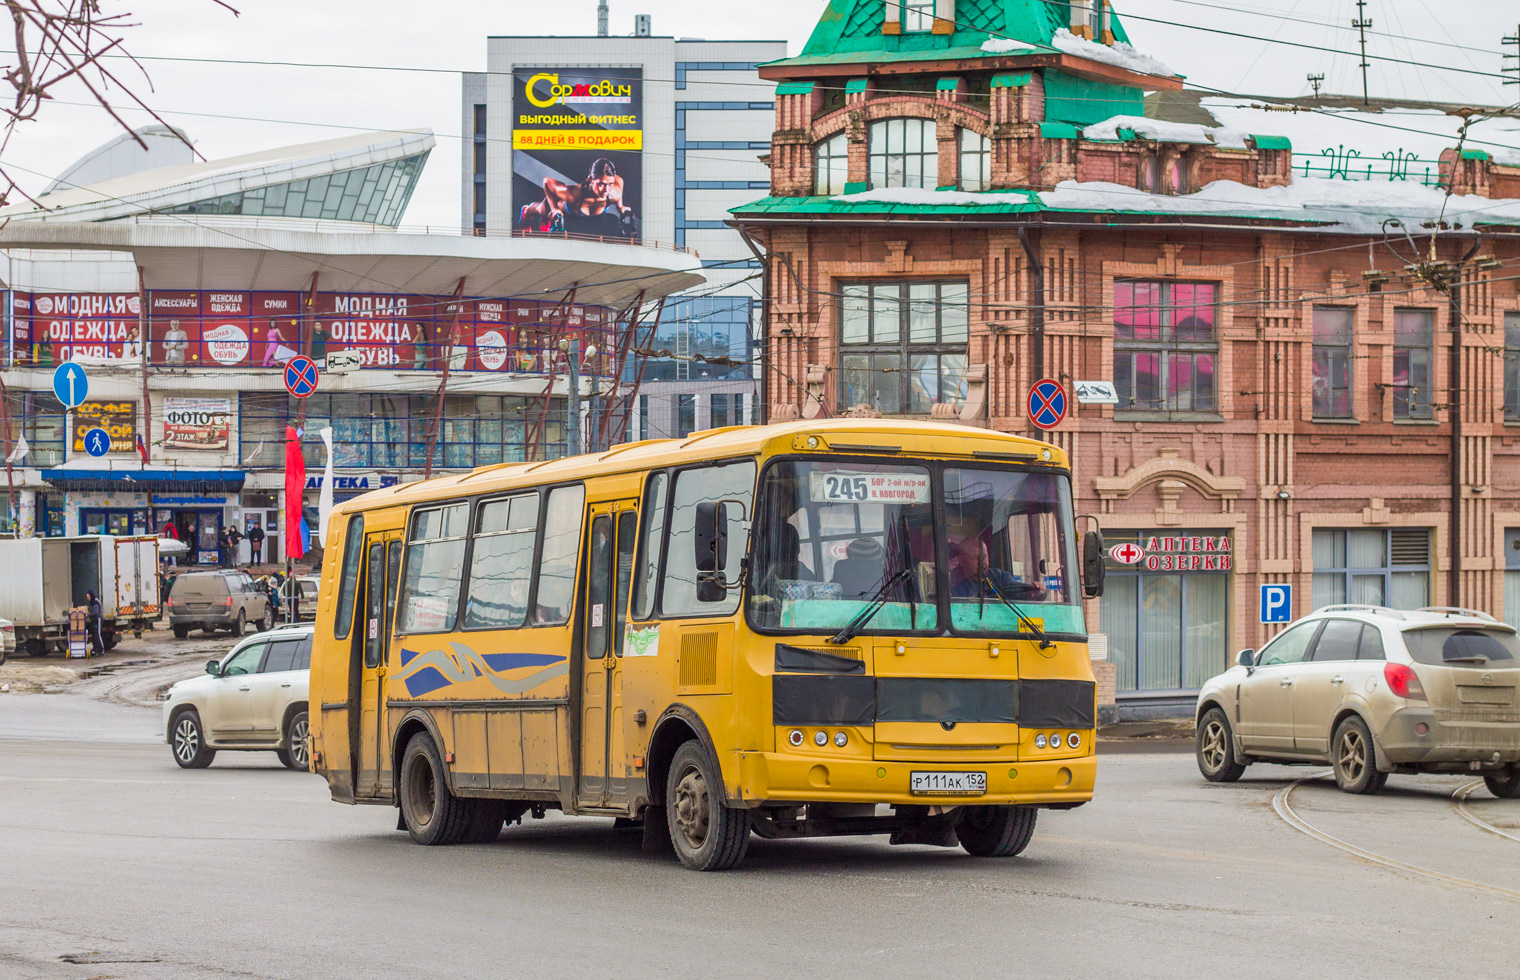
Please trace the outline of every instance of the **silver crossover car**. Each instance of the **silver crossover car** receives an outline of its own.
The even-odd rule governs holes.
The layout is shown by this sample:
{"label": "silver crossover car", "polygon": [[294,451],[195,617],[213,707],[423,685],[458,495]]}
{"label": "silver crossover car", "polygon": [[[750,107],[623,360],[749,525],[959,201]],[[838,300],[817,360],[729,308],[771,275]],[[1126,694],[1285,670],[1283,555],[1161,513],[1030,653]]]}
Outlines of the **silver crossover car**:
{"label": "silver crossover car", "polygon": [[1344,605],[1323,608],[1289,626],[1259,651],[1241,651],[1236,666],[1206,682],[1197,701],[1197,763],[1206,780],[1236,781],[1251,762],[1330,763],[1340,789],[1354,793],[1376,793],[1391,773],[1470,772],[1482,776],[1495,797],[1520,799],[1520,641],[1514,628],[1473,610],[1440,608],[1404,611],[1372,606]]}

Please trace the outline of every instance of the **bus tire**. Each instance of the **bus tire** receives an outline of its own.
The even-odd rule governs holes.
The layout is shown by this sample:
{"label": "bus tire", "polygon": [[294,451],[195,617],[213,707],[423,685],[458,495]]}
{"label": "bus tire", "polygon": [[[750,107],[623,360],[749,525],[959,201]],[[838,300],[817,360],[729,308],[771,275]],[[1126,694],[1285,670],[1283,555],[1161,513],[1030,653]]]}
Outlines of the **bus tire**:
{"label": "bus tire", "polygon": [[1035,826],[1038,812],[1034,807],[1012,806],[965,806],[955,828],[956,834],[966,852],[979,857],[1010,857],[1020,853],[1029,845]]}
{"label": "bus tire", "polygon": [[741,863],[748,849],[751,826],[751,811],[725,806],[722,797],[721,774],[712,763],[699,742],[691,740],[682,744],[674,754],[667,777],[666,798],[669,831],[676,855],[687,868],[699,871],[727,870]]}
{"label": "bus tire", "polygon": [[405,750],[401,767],[400,796],[402,815],[409,833],[416,842],[426,845],[449,845],[459,843],[471,828],[474,810],[469,801],[458,798],[448,788],[445,770],[437,749],[429,735],[420,731],[412,737]]}

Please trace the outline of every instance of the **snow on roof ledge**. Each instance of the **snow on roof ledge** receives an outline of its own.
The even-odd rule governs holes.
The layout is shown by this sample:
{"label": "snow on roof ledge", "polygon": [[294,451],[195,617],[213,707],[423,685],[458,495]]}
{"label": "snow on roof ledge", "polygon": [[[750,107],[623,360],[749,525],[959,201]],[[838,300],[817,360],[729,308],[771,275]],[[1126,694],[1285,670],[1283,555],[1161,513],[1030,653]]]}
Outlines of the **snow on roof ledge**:
{"label": "snow on roof ledge", "polygon": [[1026,51],[1038,50],[1037,45],[1009,38],[990,38],[981,45],[982,52],[990,54],[1003,54]]}
{"label": "snow on roof ledge", "polygon": [[1172,77],[1177,73],[1164,63],[1137,50],[1130,44],[1118,42],[1110,46],[1075,36],[1063,27],[1055,32],[1051,41],[1052,46],[1068,54],[1101,62],[1142,74]]}
{"label": "snow on roof ledge", "polygon": [[1121,139],[1120,130],[1130,130],[1139,138],[1163,142],[1185,143],[1202,145],[1209,144],[1230,148],[1245,149],[1248,133],[1225,127],[1212,128],[1196,124],[1172,122],[1136,116],[1117,116],[1086,127],[1083,131],[1084,138],[1091,140],[1117,141]]}

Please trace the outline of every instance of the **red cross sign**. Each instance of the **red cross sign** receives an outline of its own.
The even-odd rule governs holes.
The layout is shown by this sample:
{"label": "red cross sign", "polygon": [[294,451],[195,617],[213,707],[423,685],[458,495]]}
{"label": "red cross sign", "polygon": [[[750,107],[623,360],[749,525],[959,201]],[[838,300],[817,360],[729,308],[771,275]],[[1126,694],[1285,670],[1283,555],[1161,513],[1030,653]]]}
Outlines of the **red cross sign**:
{"label": "red cross sign", "polygon": [[1109,552],[1111,558],[1120,564],[1129,565],[1137,564],[1144,556],[1144,551],[1132,542],[1113,546]]}

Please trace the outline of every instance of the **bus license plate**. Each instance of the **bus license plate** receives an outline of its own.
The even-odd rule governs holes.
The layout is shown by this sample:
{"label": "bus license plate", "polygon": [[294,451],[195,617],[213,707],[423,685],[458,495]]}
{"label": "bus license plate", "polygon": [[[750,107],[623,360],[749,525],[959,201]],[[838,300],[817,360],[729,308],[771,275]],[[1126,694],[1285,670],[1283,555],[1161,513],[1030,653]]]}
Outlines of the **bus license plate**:
{"label": "bus license plate", "polygon": [[917,794],[983,795],[987,792],[987,776],[985,772],[947,772],[911,771],[910,776],[910,793]]}

